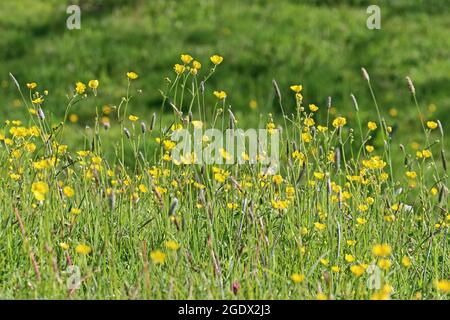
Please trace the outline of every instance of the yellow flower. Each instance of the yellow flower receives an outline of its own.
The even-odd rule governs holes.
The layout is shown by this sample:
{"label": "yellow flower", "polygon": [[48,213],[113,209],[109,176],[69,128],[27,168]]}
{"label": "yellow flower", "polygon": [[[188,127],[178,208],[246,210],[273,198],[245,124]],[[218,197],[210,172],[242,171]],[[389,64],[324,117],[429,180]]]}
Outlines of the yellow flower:
{"label": "yellow flower", "polygon": [[250,108],[254,110],[255,109],[258,107],[258,104],[256,100],[255,99],[251,99],[253,100],[250,100],[249,105]]}
{"label": "yellow flower", "polygon": [[158,264],[163,264],[165,260],[166,256],[167,255],[159,250],[155,250],[150,253],[150,256],[153,262],[153,263]]}
{"label": "yellow flower", "polygon": [[92,163],[97,164],[97,165],[101,163],[102,159],[101,157],[97,156],[93,157],[92,158]]}
{"label": "yellow flower", "polygon": [[224,58],[218,55],[214,55],[210,57],[211,62],[215,65],[218,65],[222,63],[223,59]]}
{"label": "yellow flower", "polygon": [[92,252],[92,248],[90,246],[83,244],[78,244],[76,248],[76,252],[83,255],[86,255]]}
{"label": "yellow flower", "polygon": [[371,300],[386,300],[390,299],[390,296],[393,290],[393,289],[389,284],[385,284],[381,289],[377,291],[371,296]]}
{"label": "yellow flower", "polygon": [[315,228],[319,231],[322,231],[326,229],[326,225],[318,222],[315,222],[314,224]]}
{"label": "yellow flower", "polygon": [[450,292],[450,280],[442,279],[444,280],[439,280],[435,281],[435,286],[437,290],[443,292],[443,293],[447,293]]}
{"label": "yellow flower", "polygon": [[432,152],[429,150],[423,150],[422,153],[423,157],[426,158],[430,158],[432,156]]}
{"label": "yellow flower", "polygon": [[272,179],[273,181],[276,185],[280,185],[283,181],[283,177],[280,175],[274,175]]}
{"label": "yellow flower", "polygon": [[304,154],[301,152],[297,150],[295,150],[292,154],[292,158],[299,161],[301,165],[302,163],[303,165],[303,161],[304,162],[306,158]]}
{"label": "yellow flower", "polygon": [[239,206],[238,205],[237,203],[230,202],[228,203],[227,204],[227,208],[233,210],[231,209],[235,209]]}
{"label": "yellow flower", "polygon": [[172,240],[168,240],[170,241],[166,241],[165,245],[169,250],[173,250],[174,251],[178,250],[180,247],[178,243]]}
{"label": "yellow flower", "polygon": [[[386,166],[386,162],[382,160],[379,156],[374,156],[369,159],[366,159],[362,161],[363,166],[366,168],[374,170],[375,169],[382,169]],[[380,177],[380,179],[382,175],[386,173],[383,173]]]}
{"label": "yellow flower", "polygon": [[171,131],[175,131],[180,130],[184,127],[183,126],[181,123],[176,123],[178,124],[173,124],[171,127]]}
{"label": "yellow flower", "polygon": [[202,66],[201,63],[195,60],[193,62],[193,68],[197,70],[201,69]]}
{"label": "yellow flower", "polygon": [[375,122],[371,121],[369,121],[367,125],[369,130],[372,131],[376,130],[377,128],[377,124]]}
{"label": "yellow flower", "polygon": [[405,173],[407,177],[411,179],[415,179],[417,177],[417,173],[414,171],[408,171]]}
{"label": "yellow flower", "polygon": [[214,179],[220,183],[226,182],[225,181],[228,177],[229,173],[225,171],[220,169],[214,170],[214,168],[213,167],[214,175]]}
{"label": "yellow flower", "polygon": [[28,83],[26,84],[29,89],[33,89],[37,87],[37,83],[33,82],[32,83]]}
{"label": "yellow flower", "polygon": [[359,216],[356,220],[359,225],[362,225],[366,223],[368,221],[364,218],[360,217]]}
{"label": "yellow flower", "polygon": [[383,172],[382,174],[381,172],[380,179],[382,181],[386,181],[388,179],[389,175],[387,173]]}
{"label": "yellow flower", "polygon": [[388,110],[390,116],[392,117],[396,117],[398,114],[398,110],[394,108],[390,108],[389,111]]}
{"label": "yellow flower", "polygon": [[193,57],[191,55],[187,54],[182,54],[181,57],[181,61],[185,64],[189,64],[193,59]]}
{"label": "yellow flower", "polygon": [[69,117],[69,121],[72,123],[77,123],[79,119],[78,115],[74,114],[70,114]]}
{"label": "yellow flower", "polygon": [[303,274],[293,273],[295,274],[292,274],[291,278],[294,283],[300,283],[304,281],[305,277]]}
{"label": "yellow flower", "polygon": [[198,120],[195,120],[191,122],[194,128],[199,129],[201,129],[203,126],[203,122]]}
{"label": "yellow flower", "polygon": [[340,271],[340,267],[338,266],[332,266],[331,268],[331,272],[332,271],[336,273],[339,273]]}
{"label": "yellow flower", "polygon": [[347,240],[346,243],[348,246],[354,246],[355,245],[357,241],[355,240]]}
{"label": "yellow flower", "polygon": [[36,200],[41,201],[45,200],[45,195],[49,192],[49,188],[46,182],[36,182],[32,184],[32,193],[33,193]]}
{"label": "yellow flower", "polygon": [[69,249],[69,245],[67,243],[63,242],[62,242],[58,244],[60,245],[59,246],[64,250],[68,250]]}
{"label": "yellow flower", "polygon": [[48,168],[51,164],[49,160],[48,159],[44,159],[42,160],[38,160],[40,161],[33,162],[33,166],[35,169],[42,170]]}
{"label": "yellow flower", "polygon": [[325,294],[321,292],[319,292],[318,294],[317,292],[316,299],[319,300],[328,300],[328,296]]}
{"label": "yellow flower", "polygon": [[367,207],[369,206],[365,204],[362,204],[358,205],[358,210],[363,211],[361,212],[367,211],[369,207]]}
{"label": "yellow flower", "polygon": [[40,97],[37,98],[32,100],[32,103],[35,104],[42,104],[44,101],[45,100]]}
{"label": "yellow flower", "polygon": [[438,193],[438,189],[435,187],[434,187],[430,190],[431,194],[431,195],[436,196]]}
{"label": "yellow flower", "polygon": [[127,72],[127,77],[132,80],[134,80],[138,78],[139,77],[137,73],[130,71],[132,72]]}
{"label": "yellow flower", "polygon": [[289,205],[289,201],[287,200],[280,200],[274,201],[276,200],[271,200],[272,207],[275,209],[283,210],[287,208]]}
{"label": "yellow flower", "polygon": [[324,178],[325,174],[320,172],[314,172],[313,174],[316,179],[320,180]]}
{"label": "yellow flower", "polygon": [[93,89],[97,89],[99,85],[99,81],[97,80],[91,80],[88,82],[88,86]]}
{"label": "yellow flower", "polygon": [[392,251],[392,249],[390,245],[386,244],[375,244],[372,249],[372,253],[374,256],[381,257],[385,257],[390,255]]}
{"label": "yellow flower", "polygon": [[354,256],[350,254],[346,254],[345,257],[346,262],[350,263],[354,261],[355,260]]}
{"label": "yellow flower", "polygon": [[70,212],[75,215],[77,215],[81,213],[81,209],[77,208],[72,208]]}
{"label": "yellow flower", "polygon": [[327,266],[329,264],[329,260],[327,259],[322,258],[321,260],[320,258],[320,263],[324,265],[325,266]]}
{"label": "yellow flower", "polygon": [[134,115],[130,115],[129,118],[130,121],[134,122],[138,120],[140,118]]}
{"label": "yellow flower", "polygon": [[139,191],[143,193],[147,193],[148,191],[147,187],[143,184],[140,184],[138,187]]}
{"label": "yellow flower", "polygon": [[359,265],[353,265],[350,267],[350,271],[357,277],[359,277],[365,272],[365,268],[363,266]]}
{"label": "yellow flower", "polygon": [[77,93],[78,94],[82,94],[84,93],[86,89],[86,85],[85,84],[81,82],[77,82],[76,85],[75,89]]}
{"label": "yellow flower", "polygon": [[342,117],[338,117],[333,120],[332,124],[335,128],[342,127],[347,123],[346,118]]}
{"label": "yellow flower", "polygon": [[411,259],[409,257],[405,256],[403,256],[401,262],[402,263],[404,267],[409,268],[411,265]]}
{"label": "yellow flower", "polygon": [[319,109],[315,104],[309,104],[309,107],[310,111],[315,112]]}
{"label": "yellow flower", "polygon": [[302,85],[292,85],[291,84],[290,89],[296,93],[297,93],[301,92],[303,88]]}
{"label": "yellow flower", "polygon": [[307,228],[306,227],[302,227],[301,230],[301,235],[306,236],[308,233],[309,232]]}
{"label": "yellow flower", "polygon": [[366,151],[370,153],[374,151],[374,147],[370,145],[366,145],[365,147]]}
{"label": "yellow flower", "polygon": [[385,270],[389,269],[391,265],[391,261],[388,259],[384,259],[384,258],[379,260],[377,266],[378,264],[378,267],[384,270]]}
{"label": "yellow flower", "polygon": [[304,125],[308,127],[310,127],[314,125],[315,123],[314,119],[307,117],[309,118],[305,118],[304,121]]}
{"label": "yellow flower", "polygon": [[10,127],[12,128],[8,131],[15,137],[26,137],[28,135],[28,131],[27,128],[23,127]]}
{"label": "yellow flower", "polygon": [[306,143],[307,143],[311,142],[313,137],[312,136],[309,132],[304,132],[301,134],[302,140]]}
{"label": "yellow flower", "polygon": [[226,92],[224,91],[214,91],[214,94],[218,99],[222,100],[226,98],[227,96]]}
{"label": "yellow flower", "polygon": [[11,173],[10,176],[11,179],[16,181],[20,180],[21,176],[19,174]]}
{"label": "yellow flower", "polygon": [[67,186],[63,188],[63,192],[66,197],[73,197],[75,193],[73,188],[69,186]]}
{"label": "yellow flower", "polygon": [[433,121],[427,121],[427,126],[428,128],[434,130],[432,129],[436,129],[438,125],[437,122]]}

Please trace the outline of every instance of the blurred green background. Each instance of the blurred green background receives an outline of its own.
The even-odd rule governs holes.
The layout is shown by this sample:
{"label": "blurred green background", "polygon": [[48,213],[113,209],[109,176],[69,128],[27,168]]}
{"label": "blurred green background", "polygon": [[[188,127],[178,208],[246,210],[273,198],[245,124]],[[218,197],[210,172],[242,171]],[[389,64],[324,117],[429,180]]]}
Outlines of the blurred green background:
{"label": "blurred green background", "polygon": [[[273,98],[272,78],[276,78],[284,94],[285,108],[293,111],[295,103],[289,85],[303,83],[305,103],[315,103],[320,107],[325,107],[327,97],[332,96],[336,114],[352,114],[350,93],[354,93],[358,98],[364,119],[376,119],[367,86],[360,76],[360,67],[365,66],[369,72],[383,113],[404,141],[415,136],[410,132],[420,132],[416,112],[406,85],[405,76],[409,75],[414,80],[420,104],[429,119],[441,119],[445,127],[450,105],[450,0],[428,0],[364,1],[360,0],[324,1],[268,0],[264,1],[216,0],[129,0],[78,1],[46,0],[1,0],[0,5],[0,82],[0,115],[3,119],[26,116],[18,95],[7,73],[12,72],[21,84],[36,80],[40,90],[48,89],[50,93],[44,107],[60,117],[63,113],[67,102],[66,93],[73,89],[75,81],[100,80],[99,96],[76,105],[72,110],[80,116],[79,125],[92,124],[96,106],[118,104],[126,89],[126,72],[132,70],[140,74],[135,86],[143,91],[132,103],[131,112],[148,121],[153,111],[158,110],[161,100],[158,89],[163,87],[163,77],[173,76],[172,65],[178,62],[180,53],[189,53],[203,63],[202,73],[208,72],[210,54],[218,53],[225,59],[206,89],[213,103],[212,91],[218,89],[227,91],[230,103],[242,119],[257,119],[260,113],[279,112]],[[66,25],[66,9],[69,4],[79,4],[81,8],[81,30],[67,30]],[[370,3],[381,6],[381,30],[366,29],[367,7]],[[251,99],[257,102],[257,109],[249,109]]]}

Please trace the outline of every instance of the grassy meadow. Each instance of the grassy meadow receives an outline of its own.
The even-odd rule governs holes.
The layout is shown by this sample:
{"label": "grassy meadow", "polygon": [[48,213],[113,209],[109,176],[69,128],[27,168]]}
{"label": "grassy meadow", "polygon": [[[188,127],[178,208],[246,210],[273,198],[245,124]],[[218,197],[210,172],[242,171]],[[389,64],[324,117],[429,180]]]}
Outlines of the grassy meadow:
{"label": "grassy meadow", "polygon": [[[450,280],[447,150],[450,66],[449,11],[444,1],[395,1],[376,1],[382,9],[382,30],[367,30],[366,1],[232,1],[125,1],[81,1],[81,30],[66,29],[66,1],[4,1],[0,2],[0,100],[2,107],[0,114],[0,198],[0,298],[61,299],[448,299]],[[242,164],[196,164],[192,153],[177,161],[172,156],[174,131],[200,129],[238,129],[261,128],[280,135],[280,162],[266,166],[264,152]],[[205,148],[213,142],[203,135],[201,144]],[[220,158],[225,161],[232,156],[220,150]]]}

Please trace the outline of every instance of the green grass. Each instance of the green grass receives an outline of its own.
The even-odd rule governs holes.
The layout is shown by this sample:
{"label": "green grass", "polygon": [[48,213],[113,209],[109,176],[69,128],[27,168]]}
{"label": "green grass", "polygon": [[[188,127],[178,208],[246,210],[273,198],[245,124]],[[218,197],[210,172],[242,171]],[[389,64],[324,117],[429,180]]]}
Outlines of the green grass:
{"label": "green grass", "polygon": [[[28,124],[41,128],[37,137],[16,123],[7,122],[3,130],[0,161],[9,165],[1,168],[0,193],[3,199],[0,235],[0,296],[4,298],[147,299],[364,299],[373,298],[418,299],[445,299],[448,291],[448,229],[449,225],[447,175],[440,158],[444,148],[443,136],[428,149],[432,157],[417,158],[415,153],[400,154],[392,145],[391,134],[381,124],[382,118],[376,118],[378,128],[371,133],[364,123],[350,119],[339,130],[330,109],[321,108],[315,114],[300,105],[284,104],[284,110],[296,110],[281,136],[279,176],[266,175],[262,165],[177,165],[162,158],[165,147],[156,145],[155,138],[168,140],[167,124],[186,122],[179,116],[166,114],[153,130],[144,133],[128,117],[136,102],[133,95],[141,80],[131,80],[110,132],[100,128],[98,118],[88,134],[60,123],[58,119],[31,117]],[[185,74],[180,77],[171,76],[171,85],[164,88],[164,95],[184,112],[193,101],[193,119],[202,119],[207,127],[216,122],[219,129],[225,130],[230,120],[227,112],[217,113],[218,122],[211,110],[226,106],[226,101],[216,101],[213,109],[204,103],[205,96],[196,84],[198,80]],[[81,286],[75,290],[67,290],[68,269],[72,264],[80,269]],[[304,134],[313,132],[305,124],[304,118],[311,118],[329,129],[308,140]],[[60,150],[61,142],[75,133],[83,140],[85,155],[78,153],[81,142]],[[365,153],[363,146],[373,144],[374,134],[387,137],[387,145],[376,147],[373,154]],[[439,137],[439,131],[426,128],[422,134],[426,142]],[[87,98],[71,92],[70,101],[98,99],[89,90]],[[367,142],[363,145],[352,130],[360,127]],[[408,159],[406,166],[394,165],[393,161],[404,157]],[[258,125],[263,128],[272,121],[266,116]],[[167,241],[174,241],[179,248],[167,247]],[[130,129],[131,138],[122,133],[125,126]],[[293,142],[302,156],[296,158]],[[221,64],[213,75],[220,78]],[[385,244],[382,250],[374,251],[378,244]],[[36,150],[26,150],[33,142]],[[170,109],[167,100],[161,107]],[[275,118],[275,126],[284,122]],[[370,110],[375,113],[375,100]],[[49,159],[40,167],[41,159]],[[236,293],[230,288],[239,285]]]}
{"label": "green grass", "polygon": [[[425,107],[433,103],[438,106],[434,116],[447,121],[446,110],[450,104],[445,88],[450,75],[450,63],[446,57],[450,44],[446,31],[449,27],[448,9],[439,2],[423,2],[413,5],[407,1],[398,1],[395,5],[379,1],[382,11],[382,29],[378,31],[369,30],[365,27],[367,16],[363,1],[331,2],[327,5],[318,5],[313,1],[251,1],[244,4],[239,1],[158,1],[103,1],[101,5],[91,1],[84,1],[82,7],[82,29],[72,31],[65,29],[65,4],[60,1],[3,1],[0,8],[2,37],[0,41],[2,89],[0,99],[3,114],[9,118],[18,113],[13,102],[17,98],[7,74],[12,71],[21,82],[35,81],[50,91],[47,107],[60,116],[65,102],[65,94],[77,80],[100,79],[102,103],[113,104],[124,94],[118,81],[126,71],[135,70],[142,76],[141,88],[144,92],[135,107],[137,113],[146,117],[160,104],[161,98],[157,90],[162,84],[164,76],[171,75],[169,69],[178,59],[180,52],[188,52],[204,63],[213,51],[223,55],[227,64],[222,71],[220,85],[215,79],[207,90],[222,89],[233,93],[228,99],[235,109],[247,112],[249,101],[256,98],[261,111],[276,111],[270,90],[272,78],[279,79],[283,94],[287,94],[289,85],[293,83],[309,83],[305,95],[308,101],[324,106],[326,96],[331,96],[338,110],[351,111],[350,92],[360,99],[364,118],[371,116],[366,105],[371,101],[367,89],[360,84],[359,69],[363,66],[369,70],[378,87],[384,94],[379,97],[381,109],[397,108],[402,122],[401,130],[405,133],[411,131],[410,123],[416,122],[409,111],[411,105],[404,90],[406,74],[411,76],[420,89],[421,104]],[[84,124],[93,117],[95,104],[91,103],[77,108]]]}
{"label": "green grass", "polygon": [[[0,185],[0,298],[65,298],[234,299],[365,299],[377,297],[400,299],[448,299],[445,287],[449,275],[448,236],[448,181],[441,154],[448,150],[446,119],[450,102],[446,89],[450,73],[448,26],[448,9],[438,1],[380,3],[382,10],[382,31],[366,30],[366,1],[275,1],[169,1],[83,1],[81,31],[65,30],[65,4],[60,1],[2,1],[0,5],[0,63],[2,118],[7,121],[0,128]],[[193,100],[193,118],[211,127],[217,107],[226,110],[218,115],[217,128],[227,129],[229,105],[235,114],[238,128],[265,128],[273,112],[273,122],[285,128],[281,142],[280,182],[271,176],[261,176],[262,165],[217,166],[236,179],[215,177],[213,166],[185,165],[180,167],[162,159],[163,148],[157,142],[173,122],[182,123],[159,90],[185,112]],[[211,68],[210,54],[220,53],[225,59],[205,85],[204,95],[189,77],[184,88],[176,78],[171,66],[179,62],[180,53],[190,53],[203,64],[197,79],[202,80]],[[385,256],[392,266],[380,272],[381,285],[391,285],[394,291],[381,291],[368,286],[375,274],[368,272],[383,259],[371,253],[375,244],[388,243],[393,251]],[[32,106],[24,83],[38,81],[37,91],[50,90],[42,107],[46,115],[45,121],[28,115],[25,106]],[[98,96],[74,96],[74,82],[99,78]],[[305,117],[313,117],[316,123],[329,128],[308,143],[302,135]],[[369,89],[360,72],[361,65],[368,68],[381,116],[394,131],[383,130]],[[81,269],[81,287],[71,293],[67,288],[67,269],[72,263]],[[155,129],[141,133],[139,122],[131,123],[127,115],[135,114],[148,125],[154,111],[157,116]],[[10,128],[39,126],[40,136],[14,137]],[[305,112],[300,111],[289,85],[303,84]],[[81,116],[78,124],[60,123],[71,98],[75,101],[68,112]],[[439,119],[444,125],[443,132],[420,127],[419,114],[425,121]],[[283,108],[290,119],[286,126],[271,80],[276,79],[281,89]],[[100,123],[104,104],[112,107],[110,130],[104,130]],[[414,80],[419,104],[415,103],[404,79],[407,74]],[[57,156],[58,164],[37,170],[34,163]],[[386,163],[383,169],[370,168],[372,162],[363,162],[376,154]],[[305,169],[293,157],[293,143],[307,158]],[[346,116],[347,124],[339,131],[331,123],[338,116]],[[370,155],[363,150],[361,133],[376,150]],[[225,102],[217,101],[212,91],[225,90],[228,95]],[[431,150],[432,158],[417,159],[416,150]],[[86,255],[76,252],[77,245],[87,244],[93,251]],[[132,70],[140,75],[128,88],[127,72]],[[163,264],[158,264],[153,254],[159,249],[166,254]],[[11,72],[20,83],[24,100],[7,73]],[[352,106],[350,92],[358,97],[359,113]],[[167,240],[173,240],[181,247],[176,251],[166,247]],[[366,121],[376,121],[379,128],[369,133]],[[316,103],[320,110],[311,116],[307,104]],[[278,200],[288,200],[287,209],[275,209]],[[74,196],[63,195],[62,187],[74,188]],[[300,284],[292,280],[294,273],[305,276]],[[176,211],[169,215],[174,198],[179,200]],[[68,151],[57,153],[58,144],[68,145]],[[339,148],[339,163],[329,154]],[[169,77],[175,86],[170,91],[164,77]],[[133,132],[129,140],[123,133],[124,126]],[[332,108],[326,108],[327,96],[333,96]],[[256,110],[249,108],[250,99],[258,102]],[[239,284],[237,295],[230,289],[234,282]],[[416,171],[416,179],[406,177],[408,171]],[[409,268],[403,264],[404,256],[412,260]],[[86,157],[76,153],[81,150],[91,150]],[[36,151],[25,151],[34,142]],[[71,213],[72,208],[80,208],[80,214]],[[395,108],[399,115],[393,116],[389,109]],[[44,194],[35,189],[49,187]],[[96,155],[103,159],[96,166]],[[10,122],[18,118],[23,125]],[[189,91],[194,84],[194,97]]]}

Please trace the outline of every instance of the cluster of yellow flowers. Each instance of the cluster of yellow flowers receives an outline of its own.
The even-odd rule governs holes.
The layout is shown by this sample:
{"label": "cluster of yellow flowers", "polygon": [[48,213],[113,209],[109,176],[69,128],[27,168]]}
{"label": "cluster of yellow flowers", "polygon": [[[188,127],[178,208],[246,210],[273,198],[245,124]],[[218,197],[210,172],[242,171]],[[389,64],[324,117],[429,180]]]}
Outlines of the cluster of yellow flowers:
{"label": "cluster of yellow flowers", "polygon": [[[286,267],[287,281],[304,288],[314,281],[310,275],[316,266],[325,282],[330,276],[343,281],[357,281],[377,268],[382,272],[383,284],[367,295],[374,299],[388,299],[396,293],[389,272],[399,269],[403,272],[416,265],[419,259],[414,253],[401,247],[401,243],[385,243],[379,238],[391,241],[384,232],[403,232],[403,228],[425,227],[424,217],[437,208],[444,213],[433,220],[434,231],[448,230],[450,219],[443,198],[447,194],[443,184],[444,178],[437,175],[432,185],[425,177],[427,168],[436,168],[431,144],[415,149],[415,157],[406,157],[405,171],[394,175],[390,155],[391,150],[379,145],[372,136],[382,131],[389,143],[393,129],[379,121],[370,121],[361,127],[361,147],[348,146],[355,140],[350,126],[352,119],[337,115],[321,122],[319,105],[311,103],[303,107],[303,85],[295,84],[290,86],[291,99],[295,99],[297,115],[287,119],[293,123],[282,138],[284,154],[277,169],[261,165],[267,154],[258,153],[255,166],[249,165],[250,158],[246,151],[241,152],[246,165],[195,165],[196,153],[185,154],[178,161],[171,157],[177,143],[169,135],[181,129],[202,129],[210,125],[208,117],[203,114],[199,90],[192,90],[193,97],[185,113],[186,103],[179,95],[169,99],[175,117],[166,128],[146,129],[145,118],[126,111],[130,99],[128,93],[117,109],[105,104],[97,120],[95,137],[80,150],[73,152],[61,140],[64,124],[51,125],[41,110],[47,90],[43,95],[35,91],[39,84],[30,81],[32,126],[25,126],[20,120],[6,121],[0,132],[0,140],[4,149],[8,188],[22,186],[30,195],[26,200],[33,210],[44,210],[52,206],[68,213],[65,223],[71,228],[84,218],[92,207],[105,205],[113,212],[119,206],[132,212],[142,210],[142,202],[148,210],[165,209],[169,212],[167,225],[183,231],[186,214],[198,209],[200,219],[210,219],[208,226],[212,229],[223,222],[213,223],[213,219],[242,215],[242,222],[252,219],[257,234],[269,245],[275,240],[263,233],[282,229],[286,220],[290,225],[287,233],[290,241],[299,247],[292,257],[301,256],[301,267]],[[188,54],[182,54],[179,62],[173,66],[175,80],[171,81],[184,91],[188,79],[193,79],[193,89],[203,64]],[[113,158],[102,149],[98,123],[109,127],[112,110],[117,110],[122,135]],[[148,256],[155,265],[167,265],[181,246],[176,240],[165,240],[163,250],[160,244],[151,249]],[[60,248],[68,253],[72,245],[80,256],[98,253],[95,245],[71,240],[67,237],[58,240]],[[211,98],[221,110],[214,109],[212,123],[220,116],[224,125],[226,91],[214,90]],[[99,87],[99,80],[91,80],[86,83],[76,81],[73,98],[83,99],[89,87],[96,94]],[[407,205],[410,194],[397,189],[402,186],[412,194],[418,186],[423,207],[414,213],[417,206]],[[278,128],[277,119],[270,114],[262,124],[272,136]],[[439,292],[448,293],[450,288],[449,280],[436,280],[434,286]],[[133,165],[127,168],[124,148],[125,140],[129,143]],[[126,73],[128,88],[140,77],[135,71]],[[223,62],[223,57],[214,55],[209,58],[213,66],[211,73]],[[440,122],[426,121],[426,135],[440,126]],[[317,299],[334,298],[321,288],[313,293]],[[221,160],[232,160],[234,156],[222,148],[218,152]],[[230,110],[230,128],[239,124]],[[384,229],[382,237],[371,230],[375,227]],[[206,145],[212,142],[204,135],[200,143]],[[72,113],[68,119],[75,123],[79,119]],[[141,134],[135,130],[137,121],[141,122]],[[199,114],[193,113],[195,103],[199,103]],[[250,106],[254,110],[258,104],[252,100]],[[146,148],[146,143],[152,144],[152,149]],[[183,249],[188,244],[181,241]],[[337,255],[331,253],[337,247]]]}

